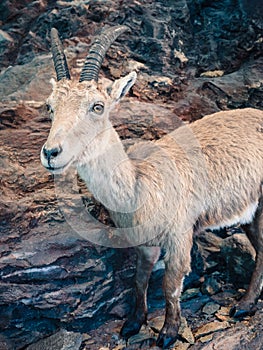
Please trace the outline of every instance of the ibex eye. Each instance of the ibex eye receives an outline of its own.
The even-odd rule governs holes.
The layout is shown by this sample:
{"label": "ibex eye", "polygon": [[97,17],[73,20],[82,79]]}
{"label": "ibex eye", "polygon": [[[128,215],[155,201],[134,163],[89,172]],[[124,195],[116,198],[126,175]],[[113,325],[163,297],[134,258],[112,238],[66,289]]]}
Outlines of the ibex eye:
{"label": "ibex eye", "polygon": [[104,104],[100,102],[101,103],[95,103],[92,108],[92,111],[99,115],[103,113],[104,109]]}
{"label": "ibex eye", "polygon": [[51,106],[52,105],[47,104],[46,105],[47,112],[51,114],[52,112],[53,114],[53,110]]}

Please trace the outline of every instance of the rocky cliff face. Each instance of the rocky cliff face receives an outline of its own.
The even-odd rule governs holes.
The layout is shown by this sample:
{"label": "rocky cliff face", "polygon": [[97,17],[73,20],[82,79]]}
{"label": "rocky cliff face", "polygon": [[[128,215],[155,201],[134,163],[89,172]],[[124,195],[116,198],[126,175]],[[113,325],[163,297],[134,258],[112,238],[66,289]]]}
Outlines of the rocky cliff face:
{"label": "rocky cliff face", "polygon": [[[138,70],[138,80],[130,95],[112,116],[113,123],[124,141],[128,144],[139,138],[151,140],[158,138],[177,127],[181,120],[192,121],[215,111],[234,108],[254,107],[263,109],[262,19],[259,0],[224,0],[219,2],[195,0],[166,1],[162,0],[98,1],[13,1],[3,0],[0,5],[0,68],[0,142],[1,146],[0,251],[0,349],[23,349],[33,343],[28,349],[63,349],[63,342],[69,344],[67,349],[124,348],[117,335],[121,323],[113,321],[122,318],[129,312],[134,268],[134,257],[132,249],[112,249],[95,245],[76,233],[61,211],[53,178],[40,165],[39,152],[47,136],[50,125],[45,108],[45,100],[51,89],[49,81],[54,74],[50,53],[50,27],[57,27],[63,39],[72,73],[78,76],[93,36],[102,26],[125,23],[132,28],[131,33],[126,33],[111,47],[103,64],[102,75],[110,79],[118,78],[133,69]],[[181,348],[202,349],[222,348],[235,349],[249,348],[260,349],[262,342],[262,311],[258,311],[256,316],[234,326],[236,338],[229,328],[235,321],[227,318],[222,308],[227,307],[238,293],[237,288],[244,288],[248,282],[253,264],[253,252],[240,231],[234,229],[216,235],[206,232],[200,237],[193,252],[193,272],[186,281],[183,299],[183,309],[193,333],[181,337]],[[149,292],[153,322],[147,330],[144,339],[155,339],[151,329],[158,329],[156,318],[163,303],[161,290],[162,266],[160,261],[153,275]],[[92,197],[80,182],[74,195],[80,196],[88,211],[106,225],[111,225],[107,213]],[[140,337],[126,347],[138,349],[142,341]],[[36,342],[56,332],[56,334],[41,343]],[[142,347],[155,344],[148,341]],[[234,239],[228,236],[234,231]],[[108,326],[102,324],[110,319]],[[213,333],[221,329],[219,334]]]}

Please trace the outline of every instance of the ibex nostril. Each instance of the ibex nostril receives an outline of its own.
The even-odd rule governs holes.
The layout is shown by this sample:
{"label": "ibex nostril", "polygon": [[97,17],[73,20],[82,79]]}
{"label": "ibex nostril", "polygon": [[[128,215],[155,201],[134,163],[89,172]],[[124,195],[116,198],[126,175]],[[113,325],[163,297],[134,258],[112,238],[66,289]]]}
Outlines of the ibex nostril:
{"label": "ibex nostril", "polygon": [[50,149],[47,149],[45,146],[43,149],[43,153],[45,157],[49,162],[51,158],[56,158],[62,151],[62,147],[60,146]]}

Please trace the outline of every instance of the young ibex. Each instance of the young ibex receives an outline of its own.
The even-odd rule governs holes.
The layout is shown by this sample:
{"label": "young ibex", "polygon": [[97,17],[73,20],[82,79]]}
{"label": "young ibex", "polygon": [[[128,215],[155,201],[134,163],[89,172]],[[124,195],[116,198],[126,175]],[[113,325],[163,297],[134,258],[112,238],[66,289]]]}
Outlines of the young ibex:
{"label": "young ibex", "polygon": [[165,272],[163,285],[166,302],[165,322],[157,340],[157,345],[165,349],[175,342],[180,322],[180,309],[179,300],[184,276],[190,272],[190,253],[192,245],[193,233],[206,228],[221,228],[239,223],[244,226],[245,231],[256,252],[256,264],[247,293],[231,311],[236,318],[255,311],[255,305],[261,293],[263,276],[263,197],[262,193],[263,171],[263,112],[255,109],[243,109],[219,112],[205,117],[189,125],[184,125],[157,141],[134,144],[126,153],[122,144],[109,119],[109,113],[135,83],[137,73],[133,72],[107,86],[98,82],[99,70],[107,50],[113,41],[122,33],[127,30],[127,26],[118,26],[107,29],[94,41],[86,60],[79,81],[71,80],[64,52],[56,29],[52,29],[51,34],[53,60],[57,76],[57,82],[53,82],[53,92],[46,102],[53,122],[48,138],[41,151],[41,160],[44,167],[54,174],[62,172],[73,164],[93,194],[108,208],[117,227],[123,228],[122,233],[131,244],[141,243],[137,246],[136,303],[134,311],[124,324],[120,334],[126,339],[137,333],[146,321],[147,308],[146,293],[150,274],[162,247],[165,252]]}

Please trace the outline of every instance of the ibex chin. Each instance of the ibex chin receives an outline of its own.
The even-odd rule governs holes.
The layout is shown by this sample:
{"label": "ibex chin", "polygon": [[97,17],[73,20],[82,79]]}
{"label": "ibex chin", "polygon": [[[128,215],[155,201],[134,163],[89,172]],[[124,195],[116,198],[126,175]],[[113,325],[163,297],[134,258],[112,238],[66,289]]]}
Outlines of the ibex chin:
{"label": "ibex chin", "polygon": [[135,83],[137,73],[133,72],[108,85],[98,82],[99,71],[107,50],[120,34],[127,30],[127,26],[117,26],[104,30],[96,39],[91,47],[78,81],[71,79],[63,49],[56,29],[51,29],[52,54],[58,82],[53,81],[53,91],[47,101],[47,105],[52,121],[52,125],[48,138],[41,151],[41,160],[44,167],[54,174],[62,172],[70,166],[74,166],[94,196],[108,208],[116,226],[123,229],[123,236],[127,232],[126,240],[132,243],[141,242],[137,247],[137,265],[135,286],[136,302],[135,308],[122,327],[121,334],[126,339],[139,332],[147,317],[147,307],[146,294],[151,271],[160,254],[160,248],[164,251],[165,272],[163,285],[166,303],[165,321],[157,340],[157,345],[162,348],[167,348],[175,342],[180,324],[180,309],[179,300],[184,276],[190,272],[190,255],[194,233],[206,228],[221,228],[240,223],[243,227],[256,252],[256,264],[247,293],[232,309],[232,316],[239,317],[254,312],[261,292],[263,279],[263,196],[262,192],[263,172],[263,111],[250,108],[219,112],[205,117],[189,125],[184,125],[157,141],[137,143],[126,152],[120,139],[109,120],[109,113]]}

